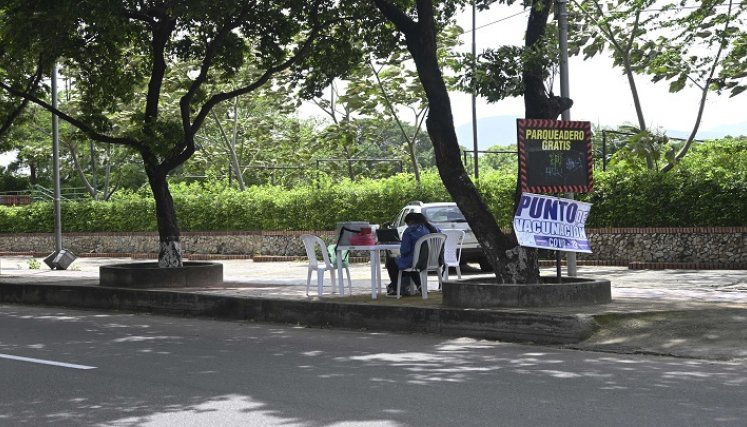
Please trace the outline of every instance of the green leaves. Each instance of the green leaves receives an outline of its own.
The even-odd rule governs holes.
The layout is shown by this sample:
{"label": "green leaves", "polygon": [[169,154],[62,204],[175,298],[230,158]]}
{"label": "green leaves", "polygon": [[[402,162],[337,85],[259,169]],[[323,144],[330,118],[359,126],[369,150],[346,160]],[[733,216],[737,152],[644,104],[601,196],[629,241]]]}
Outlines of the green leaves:
{"label": "green leaves", "polygon": [[[381,224],[390,222],[401,206],[412,200],[450,201],[437,173],[424,173],[419,185],[409,173],[378,180],[342,181],[286,187],[266,185],[250,187],[242,193],[217,180],[201,184],[172,184],[172,192],[183,230],[193,231],[306,230],[332,230],[337,221],[359,219]],[[617,162],[608,172],[594,171],[595,189],[593,193],[577,195],[582,200],[594,203],[588,227],[739,226],[747,225],[747,138],[727,138],[723,140],[696,144],[690,154],[671,173],[659,173]],[[147,192],[134,193],[117,193],[111,202],[63,202],[63,222],[67,232],[155,231],[154,203]],[[480,189],[490,210],[502,226],[511,224],[515,177],[514,171],[481,171]],[[53,208],[51,202],[36,202],[29,206],[12,208],[0,207],[0,227],[9,232],[53,232]]]}
{"label": "green leaves", "polygon": [[[729,0],[710,0],[696,3],[696,7],[673,9],[660,23],[661,31],[671,34],[666,38],[662,38],[659,46],[656,50],[658,54],[645,70],[652,75],[654,81],[665,80],[676,80],[670,84],[670,91],[676,92],[684,87],[683,81],[687,79],[701,87],[719,92],[725,89],[730,89],[739,93],[744,81],[744,72],[747,68],[744,59],[744,50],[743,45],[747,28],[744,24],[743,17],[747,5],[742,2],[736,2]],[[662,67],[662,56],[666,58],[667,67]],[[711,77],[714,71],[718,78]]]}
{"label": "green leaves", "polygon": [[671,82],[669,88],[669,92],[674,93],[681,91],[685,86],[687,82],[687,75],[683,74],[681,74],[678,78],[678,79]]}
{"label": "green leaves", "polygon": [[516,46],[502,46],[496,49],[488,49],[478,56],[474,73],[469,66],[473,59],[471,55],[464,55],[462,63],[463,71],[462,77],[459,81],[459,88],[467,92],[473,92],[485,98],[490,102],[496,102],[506,98],[524,96],[524,86],[522,78],[523,61],[528,58],[523,48]]}

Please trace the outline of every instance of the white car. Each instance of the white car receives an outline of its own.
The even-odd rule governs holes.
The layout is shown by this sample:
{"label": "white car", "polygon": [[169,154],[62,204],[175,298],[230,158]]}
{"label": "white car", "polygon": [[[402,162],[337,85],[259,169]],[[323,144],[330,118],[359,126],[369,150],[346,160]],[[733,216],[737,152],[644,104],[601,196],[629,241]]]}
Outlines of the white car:
{"label": "white car", "polygon": [[401,210],[391,225],[397,229],[401,237],[406,227],[404,219],[407,214],[413,212],[418,212],[423,214],[427,219],[431,223],[443,230],[448,229],[457,229],[465,231],[465,235],[462,247],[461,264],[472,263],[479,263],[482,270],[486,271],[490,271],[492,267],[488,263],[482,250],[463,214],[454,202],[424,203],[420,201],[412,201]]}

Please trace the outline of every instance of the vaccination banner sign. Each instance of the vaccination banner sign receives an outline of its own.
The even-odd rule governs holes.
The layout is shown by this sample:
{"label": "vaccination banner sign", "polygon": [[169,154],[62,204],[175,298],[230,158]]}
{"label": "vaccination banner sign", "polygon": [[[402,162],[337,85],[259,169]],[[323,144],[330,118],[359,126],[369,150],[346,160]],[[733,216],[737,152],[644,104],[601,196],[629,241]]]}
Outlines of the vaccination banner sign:
{"label": "vaccination banner sign", "polygon": [[515,215],[513,225],[518,241],[521,246],[562,251],[592,253],[585,231],[585,223],[590,211],[591,204],[573,200],[529,193],[523,193]]}

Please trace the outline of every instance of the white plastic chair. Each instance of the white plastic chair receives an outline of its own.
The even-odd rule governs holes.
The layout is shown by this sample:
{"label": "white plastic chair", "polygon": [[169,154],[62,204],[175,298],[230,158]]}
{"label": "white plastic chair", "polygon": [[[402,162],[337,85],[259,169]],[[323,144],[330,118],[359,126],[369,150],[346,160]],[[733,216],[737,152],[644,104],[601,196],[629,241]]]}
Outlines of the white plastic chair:
{"label": "white plastic chair", "polygon": [[449,268],[454,267],[458,275],[458,279],[461,279],[460,258],[461,260],[462,245],[465,234],[464,230],[452,229],[442,230],[442,233],[446,235],[446,240],[444,246],[444,263],[443,280],[449,280]]}
{"label": "white plastic chair", "polygon": [[[311,277],[313,271],[317,271],[317,288],[319,297],[323,295],[324,272],[329,270],[331,279],[332,293],[335,293],[337,284],[335,271],[336,272],[337,266],[331,263],[327,250],[327,245],[320,237],[309,234],[305,234],[301,236],[303,241],[309,262],[307,273],[307,278],[306,295],[309,295]],[[347,275],[349,291],[352,295],[352,287],[349,269],[347,265],[342,265]],[[321,253],[322,259],[318,259],[318,253]]]}
{"label": "white plastic chair", "polygon": [[[428,299],[427,284],[427,272],[436,271],[438,280],[440,288],[442,283],[442,265],[440,261],[440,255],[446,239],[446,235],[442,233],[430,233],[419,238],[415,243],[413,261],[410,268],[399,270],[397,284],[397,299],[401,298],[401,293],[402,275],[403,271],[420,273],[421,293],[423,299]],[[425,243],[427,243],[428,252],[426,266],[421,270],[418,266],[420,260],[421,246]]]}

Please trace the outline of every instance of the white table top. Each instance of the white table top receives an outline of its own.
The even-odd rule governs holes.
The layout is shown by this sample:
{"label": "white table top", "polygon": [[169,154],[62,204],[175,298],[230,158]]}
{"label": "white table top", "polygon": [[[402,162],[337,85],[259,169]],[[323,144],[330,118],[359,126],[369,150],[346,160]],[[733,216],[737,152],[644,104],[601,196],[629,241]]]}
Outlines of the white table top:
{"label": "white table top", "polygon": [[390,243],[386,244],[366,245],[339,245],[336,250],[370,250],[368,251],[377,250],[397,250],[401,247],[399,243]]}

